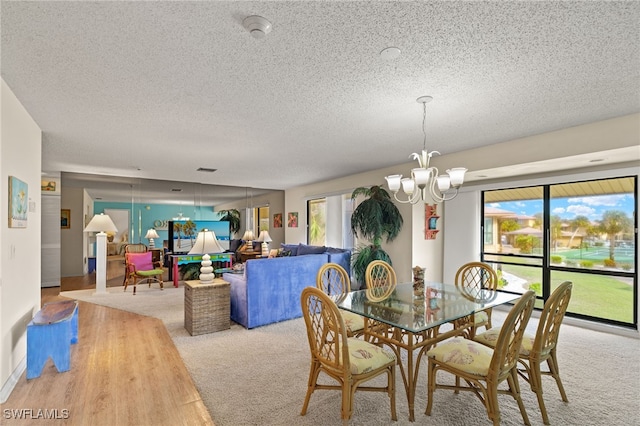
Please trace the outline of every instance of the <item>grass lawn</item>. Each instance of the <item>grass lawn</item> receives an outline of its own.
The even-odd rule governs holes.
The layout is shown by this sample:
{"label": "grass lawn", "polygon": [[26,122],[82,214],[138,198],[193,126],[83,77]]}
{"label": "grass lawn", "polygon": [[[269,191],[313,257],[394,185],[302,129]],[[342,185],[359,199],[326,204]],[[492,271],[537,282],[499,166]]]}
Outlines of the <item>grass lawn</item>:
{"label": "grass lawn", "polygon": [[[552,291],[563,281],[573,281],[573,287],[571,299],[568,310],[570,312],[619,321],[631,324],[633,320],[633,285],[615,277],[568,272],[552,271]],[[523,266],[503,265],[503,270],[524,279],[530,284],[541,282],[540,269]]]}

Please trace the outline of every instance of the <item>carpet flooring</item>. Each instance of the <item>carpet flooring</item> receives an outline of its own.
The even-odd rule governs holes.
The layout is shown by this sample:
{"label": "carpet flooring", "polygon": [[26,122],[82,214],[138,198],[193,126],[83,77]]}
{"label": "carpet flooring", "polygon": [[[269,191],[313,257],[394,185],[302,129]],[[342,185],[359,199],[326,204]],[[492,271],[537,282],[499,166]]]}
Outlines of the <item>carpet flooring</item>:
{"label": "carpet flooring", "polygon": [[[122,291],[122,287],[108,288],[109,295],[93,296],[93,290],[62,292],[63,296],[159,318],[164,322],[217,426],[262,425],[327,425],[340,424],[340,393],[333,391],[316,391],[312,396],[306,416],[299,416],[305,394],[310,358],[304,323],[301,318],[248,330],[234,323],[229,330],[192,337],[184,328],[184,289],[169,287],[162,291],[155,287],[139,286],[137,296]],[[543,378],[545,400],[551,423],[555,425],[640,425],[640,339],[594,331],[565,324],[561,330],[558,351],[561,376],[570,402],[562,402],[554,381],[548,377]],[[436,390],[431,417],[426,415],[426,361],[422,362],[416,393],[416,425],[431,424],[458,426],[490,424],[483,406],[473,394]],[[388,398],[384,394],[363,392],[356,393],[351,425],[410,425],[405,391],[398,370],[396,395],[398,422],[391,422]],[[511,397],[502,395],[499,399],[503,425],[523,425],[517,405]],[[522,396],[532,425],[543,425],[536,398],[526,383],[521,380]],[[494,323],[499,324],[505,316],[504,312],[494,310]],[[538,319],[532,318],[528,328],[534,332]]]}

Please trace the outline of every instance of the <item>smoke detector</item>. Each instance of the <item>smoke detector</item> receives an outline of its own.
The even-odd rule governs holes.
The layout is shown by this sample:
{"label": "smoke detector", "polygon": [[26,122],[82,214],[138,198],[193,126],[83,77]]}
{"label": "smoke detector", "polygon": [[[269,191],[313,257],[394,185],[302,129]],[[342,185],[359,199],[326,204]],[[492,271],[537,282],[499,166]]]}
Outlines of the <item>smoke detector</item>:
{"label": "smoke detector", "polygon": [[260,16],[255,15],[247,17],[243,21],[243,25],[250,33],[253,37],[259,39],[263,38],[270,32],[272,28],[272,24],[265,18]]}

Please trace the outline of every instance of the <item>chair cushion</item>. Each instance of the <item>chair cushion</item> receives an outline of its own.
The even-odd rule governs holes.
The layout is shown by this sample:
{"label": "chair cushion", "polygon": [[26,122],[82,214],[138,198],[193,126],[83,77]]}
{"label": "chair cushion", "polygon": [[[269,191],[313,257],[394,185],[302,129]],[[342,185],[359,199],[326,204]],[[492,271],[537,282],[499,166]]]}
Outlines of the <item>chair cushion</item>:
{"label": "chair cushion", "polygon": [[155,268],[152,261],[152,252],[148,251],[149,252],[135,253],[127,253],[126,258],[127,256],[127,262],[133,264],[135,267],[136,271],[151,270]]}
{"label": "chair cushion", "polygon": [[488,320],[488,316],[487,312],[483,311],[479,311],[481,312],[476,312],[474,315],[474,325],[481,325],[487,322]]}
{"label": "chair cushion", "polygon": [[431,358],[467,373],[480,376],[484,376],[488,374],[489,367],[493,353],[492,349],[484,345],[477,342],[459,337],[454,337],[438,344],[436,347],[428,351],[427,355]]}
{"label": "chair cushion", "polygon": [[[501,327],[495,327],[475,336],[474,340],[481,343],[494,348],[501,330]],[[520,354],[525,356],[529,355],[533,347],[535,336],[529,333],[525,333],[523,339],[520,350]]]}
{"label": "chair cushion", "polygon": [[164,271],[161,269],[151,269],[153,270],[138,271],[137,270],[136,275],[148,277],[149,276],[161,275]]}
{"label": "chair cushion", "polygon": [[364,318],[361,316],[352,312],[346,311],[340,311],[345,325],[349,331],[354,332],[360,331],[364,329]]}
{"label": "chair cushion", "polygon": [[353,338],[348,338],[349,353],[351,368],[351,373],[355,375],[369,372],[377,369],[396,359],[395,354],[389,349],[374,345],[361,339]]}

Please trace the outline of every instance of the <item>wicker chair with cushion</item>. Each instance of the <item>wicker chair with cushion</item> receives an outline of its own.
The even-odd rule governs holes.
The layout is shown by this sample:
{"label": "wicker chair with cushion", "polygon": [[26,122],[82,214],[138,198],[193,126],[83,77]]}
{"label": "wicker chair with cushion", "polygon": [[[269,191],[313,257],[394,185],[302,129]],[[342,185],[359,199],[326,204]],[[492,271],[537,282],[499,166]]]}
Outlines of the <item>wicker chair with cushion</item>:
{"label": "wicker chair with cushion", "polygon": [[[127,253],[142,253],[148,251],[148,247],[144,244],[140,243],[136,244],[128,244],[124,245],[124,249],[125,257]],[[125,260],[125,271],[123,279],[123,284],[125,287],[125,292],[129,275],[126,261],[126,257]]]}
{"label": "wicker chair with cushion", "polygon": [[396,273],[390,264],[381,260],[374,260],[368,264],[365,274],[366,294],[368,299],[374,301],[378,301],[386,299],[393,291],[397,284]]}
{"label": "wicker chair with cushion", "polygon": [[[484,403],[489,418],[495,426],[500,424],[500,413],[497,394],[509,394],[516,400],[525,424],[530,425],[521,397],[518,379],[517,366],[519,350],[524,334],[525,329],[531,315],[535,301],[534,291],[527,291],[512,308],[506,318],[494,348],[490,348],[478,342],[460,337],[455,337],[442,342],[427,352],[428,360],[428,390],[426,414],[430,416],[433,403],[433,394],[436,389],[447,389],[457,391],[471,391]],[[437,373],[440,369],[456,376],[456,382],[462,379],[467,385],[449,385],[436,383]],[[508,389],[497,389],[505,379],[508,383]]]}
{"label": "wicker chair with cushion", "polygon": [[162,291],[163,287],[163,276],[164,270],[162,269],[161,262],[154,263],[152,259],[153,254],[149,251],[140,253],[125,253],[126,274],[125,279],[124,290],[125,292],[130,281],[133,280],[133,295],[136,295],[136,285],[140,282],[148,282],[150,287],[152,282],[158,282]]}
{"label": "wicker chair with cushion", "polygon": [[[311,395],[316,389],[333,390],[340,390],[342,394],[341,418],[344,424],[348,423],[353,411],[353,397],[357,390],[375,391],[387,393],[390,399],[391,419],[397,420],[395,401],[395,373],[396,357],[392,351],[369,343],[359,339],[347,336],[347,329],[337,306],[323,291],[315,287],[306,287],[301,294],[302,311],[306,326],[311,355],[311,363],[307,390],[301,414],[306,414]],[[382,374],[387,374],[387,386],[360,386],[365,382]],[[339,383],[335,385],[317,383],[321,370]]]}
{"label": "wicker chair with cushion", "polygon": [[[319,270],[316,279],[316,287],[320,289],[329,296],[338,295],[346,295],[351,289],[350,279],[346,270],[341,266],[335,263],[330,262],[322,266]],[[347,328],[347,333],[349,337],[356,337],[362,335],[364,330],[364,317],[351,312],[340,310],[341,315]]]}
{"label": "wicker chair with cushion", "polygon": [[[552,376],[555,380],[563,402],[569,402],[560,378],[556,354],[559,331],[570,300],[572,289],[572,283],[567,281],[559,285],[546,302],[541,314],[535,336],[525,333],[520,350],[519,361],[524,368],[517,372],[529,383],[532,391],[536,393],[544,424],[550,424],[543,399],[542,380],[543,375]],[[475,340],[494,348],[500,332],[500,327],[496,327],[476,336]],[[541,371],[541,364],[546,361],[549,371]]]}
{"label": "wicker chair with cushion", "polygon": [[[465,296],[473,300],[481,299],[482,292],[486,289],[493,290],[497,290],[498,281],[497,274],[488,264],[480,262],[471,262],[461,266],[458,270],[455,277],[455,284]],[[469,338],[474,338],[477,329],[484,326],[487,330],[491,328],[491,317],[492,309],[490,308],[483,311],[475,313],[472,318],[470,317],[463,318],[454,322],[454,327],[459,328],[467,328],[466,332]]]}

